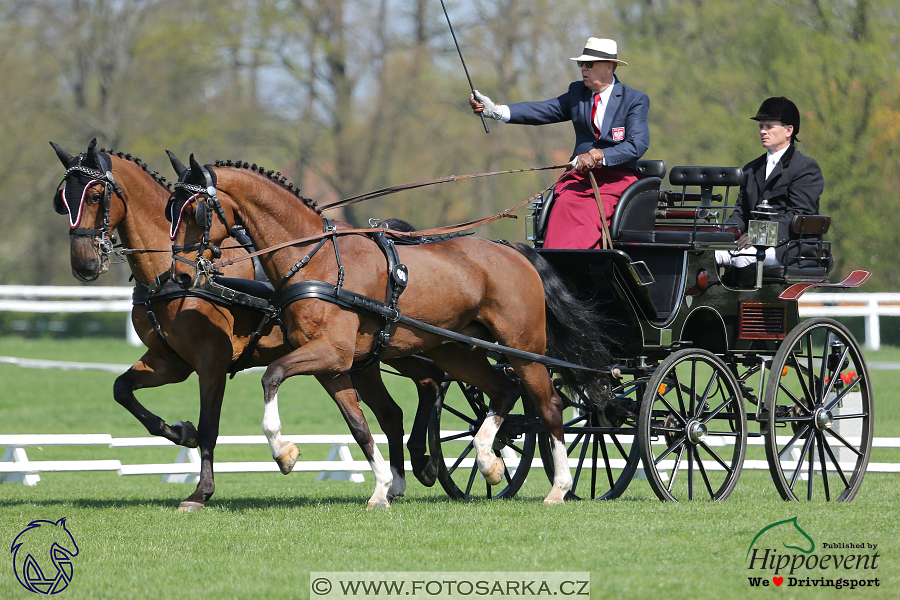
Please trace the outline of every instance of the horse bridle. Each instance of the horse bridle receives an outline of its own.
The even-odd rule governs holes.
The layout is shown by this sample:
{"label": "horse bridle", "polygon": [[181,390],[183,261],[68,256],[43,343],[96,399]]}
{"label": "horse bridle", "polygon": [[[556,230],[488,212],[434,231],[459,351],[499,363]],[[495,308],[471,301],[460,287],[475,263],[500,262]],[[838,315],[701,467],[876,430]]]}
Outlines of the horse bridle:
{"label": "horse bridle", "polygon": [[[65,187],[69,176],[73,173],[80,173],[90,178],[84,189],[78,210],[77,217],[73,222],[70,209],[66,211],[70,218],[70,236],[92,237],[94,242],[97,246],[102,262],[106,263],[108,270],[108,257],[115,252],[116,237],[110,234],[111,188],[122,201],[127,211],[122,191],[111,172],[111,168],[101,153],[97,153],[100,165],[100,170],[91,169],[82,165],[86,154],[84,152],[78,155],[78,164],[68,168],[57,188],[57,194],[61,199],[61,204],[68,208],[68,203],[65,198]],[[84,203],[86,199],[87,191],[95,182],[103,185],[103,196],[102,201],[103,221],[100,229],[81,227],[80,225]],[[57,212],[64,214],[57,205]]]}
{"label": "horse bridle", "polygon": [[[216,188],[209,170],[204,166],[200,166],[206,182],[206,187],[199,186],[179,181],[173,185],[173,195],[178,190],[183,190],[191,194],[180,210],[195,201],[197,205],[195,209],[195,220],[203,229],[203,234],[199,243],[172,246],[173,260],[177,260],[190,265],[208,277],[212,275],[215,270],[214,262],[202,256],[208,248],[212,253],[213,259],[220,258],[222,254],[220,247],[209,243],[212,223],[212,212],[214,211],[231,236],[231,231],[224,210],[218,198]],[[170,239],[174,239],[181,217],[171,213]],[[197,249],[196,261],[191,261],[178,254],[190,251]]]}

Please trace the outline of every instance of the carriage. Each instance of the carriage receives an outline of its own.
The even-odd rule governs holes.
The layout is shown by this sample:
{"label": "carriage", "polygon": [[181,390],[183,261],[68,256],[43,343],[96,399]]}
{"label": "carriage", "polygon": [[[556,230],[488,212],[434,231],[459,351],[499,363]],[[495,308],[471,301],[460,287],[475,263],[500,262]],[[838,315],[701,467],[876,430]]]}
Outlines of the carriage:
{"label": "carriage", "polygon": [[[715,264],[715,249],[734,249],[735,232],[724,225],[743,174],[740,168],[674,167],[668,177],[673,190],[660,190],[667,170],[663,161],[639,161],[640,179],[626,190],[611,217],[609,250],[558,250],[541,248],[553,197],[538,198],[528,219],[529,239],[573,291],[597,304],[608,320],[616,367],[603,379],[604,398],[588,397],[576,389],[563,396],[570,413],[563,426],[573,483],[569,498],[614,499],[623,493],[641,465],[651,487],[660,500],[726,499],[735,488],[750,446],[753,466],[765,468],[762,447],[774,485],[783,499],[850,501],[859,489],[869,458],[872,442],[873,396],[866,364],[856,340],[842,324],[829,319],[799,320],[797,300],[804,291],[817,287],[858,287],[869,273],[855,270],[845,281],[830,285],[828,278],[833,262],[828,242],[822,241],[831,219],[822,215],[797,216],[792,224],[796,237],[785,251],[785,264],[763,265],[762,256],[772,231],[761,214],[750,230],[759,253],[755,281],[737,282]],[[520,412],[503,422],[493,449],[508,464],[502,484],[486,487],[470,457],[472,438],[490,409],[480,390],[457,382],[445,382],[443,389],[458,385],[463,395],[444,395],[433,411],[429,432],[430,452],[440,458],[439,481],[451,497],[511,497],[521,488],[539,448],[544,467],[552,481],[549,445],[527,396],[523,396]],[[496,355],[496,368],[511,374],[501,355]]]}

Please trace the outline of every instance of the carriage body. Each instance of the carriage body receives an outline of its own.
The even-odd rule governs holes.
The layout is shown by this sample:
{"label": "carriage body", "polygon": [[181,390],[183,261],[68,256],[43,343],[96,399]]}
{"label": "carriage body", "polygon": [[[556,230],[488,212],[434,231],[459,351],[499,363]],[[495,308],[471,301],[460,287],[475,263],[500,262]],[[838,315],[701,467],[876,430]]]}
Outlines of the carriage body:
{"label": "carriage body", "polygon": [[[839,501],[852,500],[861,484],[871,449],[873,397],[865,362],[856,340],[842,325],[828,319],[800,320],[797,300],[804,290],[817,286],[854,287],[869,276],[862,271],[840,284],[828,284],[832,260],[829,243],[822,239],[831,219],[820,215],[797,218],[783,263],[762,266],[763,245],[751,281],[737,279],[716,264],[715,250],[734,250],[737,232],[726,222],[743,175],[740,168],[675,167],[668,178],[675,190],[661,190],[666,167],[662,161],[640,161],[641,179],[624,193],[611,218],[611,248],[602,250],[542,249],[542,239],[553,198],[538,199],[528,220],[529,239],[576,295],[596,305],[606,321],[615,362],[614,376],[606,376],[607,398],[587,398],[577,390],[559,389],[566,405],[575,410],[564,426],[576,498],[611,499],[622,495],[641,463],[653,490],[661,500],[726,499],[735,488],[751,442],[751,459],[762,460],[761,444],[777,490],[785,500],[824,498]],[[535,436],[542,456],[549,456],[548,442],[528,414],[527,398],[523,413],[506,426],[507,454],[517,468],[504,490],[487,490],[488,497],[515,494],[534,452]],[[472,478],[463,494],[447,475],[440,480],[457,496],[470,495]],[[476,389],[465,391],[469,405],[484,404]],[[436,420],[431,452],[441,451]],[[552,466],[544,459],[544,468],[552,478]]]}

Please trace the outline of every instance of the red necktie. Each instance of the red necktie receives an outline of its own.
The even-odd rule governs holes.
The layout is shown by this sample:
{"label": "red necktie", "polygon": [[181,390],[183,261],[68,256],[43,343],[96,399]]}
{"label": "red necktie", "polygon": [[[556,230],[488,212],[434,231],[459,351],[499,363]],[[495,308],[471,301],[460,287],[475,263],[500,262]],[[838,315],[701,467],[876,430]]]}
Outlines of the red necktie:
{"label": "red necktie", "polygon": [[600,138],[600,131],[596,124],[596,117],[597,109],[600,98],[600,94],[594,94],[594,100],[591,113],[591,122],[594,133],[596,138]]}

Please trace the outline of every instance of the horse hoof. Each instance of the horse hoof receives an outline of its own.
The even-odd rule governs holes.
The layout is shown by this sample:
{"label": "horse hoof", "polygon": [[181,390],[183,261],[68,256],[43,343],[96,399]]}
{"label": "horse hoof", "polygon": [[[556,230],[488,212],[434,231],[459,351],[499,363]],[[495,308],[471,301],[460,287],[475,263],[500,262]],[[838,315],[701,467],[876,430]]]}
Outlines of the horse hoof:
{"label": "horse hoof", "polygon": [[283,475],[286,475],[290,473],[296,463],[300,453],[295,444],[292,443],[275,459]]}
{"label": "horse hoof", "polygon": [[391,508],[389,502],[385,500],[381,500],[375,501],[370,500],[367,504],[366,507],[367,510],[383,510]]}
{"label": "horse hoof", "polygon": [[484,478],[489,485],[494,486],[502,482],[504,477],[505,466],[501,458],[495,457],[494,461],[491,465],[487,472],[483,473]]}
{"label": "horse hoof", "polygon": [[178,512],[184,513],[188,513],[203,509],[204,505],[203,503],[188,501],[184,501],[179,505]]}
{"label": "horse hoof", "polygon": [[437,478],[437,462],[430,456],[426,456],[424,467],[417,471],[414,470],[414,474],[418,481],[424,486],[429,488],[435,485]]}
{"label": "horse hoof", "polygon": [[565,500],[565,494],[558,489],[554,487],[549,494],[544,500],[543,503],[546,505],[552,505],[563,504]]}
{"label": "horse hoof", "polygon": [[179,445],[189,448],[197,448],[199,444],[197,438],[197,430],[191,422],[186,422],[178,421],[173,424],[172,428],[180,433],[180,438]]}

